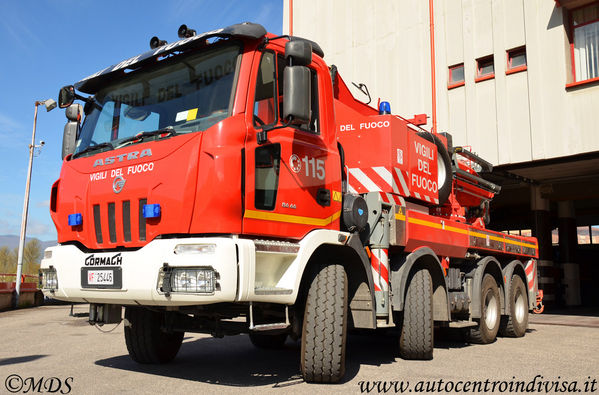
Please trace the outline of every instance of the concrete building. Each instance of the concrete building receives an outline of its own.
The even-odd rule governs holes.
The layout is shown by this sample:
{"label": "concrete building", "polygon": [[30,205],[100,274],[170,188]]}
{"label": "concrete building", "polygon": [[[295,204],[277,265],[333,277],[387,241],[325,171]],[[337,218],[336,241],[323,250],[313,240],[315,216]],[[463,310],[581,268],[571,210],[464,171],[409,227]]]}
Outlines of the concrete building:
{"label": "concrete building", "polygon": [[[436,130],[452,133],[454,146],[471,146],[472,150],[495,165],[493,173],[485,176],[504,187],[492,204],[490,228],[537,236],[540,243],[540,280],[548,305],[599,305],[599,177],[599,1],[585,0],[433,0],[434,31]],[[425,113],[429,115],[427,128],[432,126],[433,88],[431,74],[430,17],[429,0],[284,0],[284,31],[319,42],[328,64],[335,64],[345,81],[367,84],[375,105],[378,98],[391,102],[392,112],[411,118],[413,114]],[[366,97],[356,89],[353,95],[366,101]]]}

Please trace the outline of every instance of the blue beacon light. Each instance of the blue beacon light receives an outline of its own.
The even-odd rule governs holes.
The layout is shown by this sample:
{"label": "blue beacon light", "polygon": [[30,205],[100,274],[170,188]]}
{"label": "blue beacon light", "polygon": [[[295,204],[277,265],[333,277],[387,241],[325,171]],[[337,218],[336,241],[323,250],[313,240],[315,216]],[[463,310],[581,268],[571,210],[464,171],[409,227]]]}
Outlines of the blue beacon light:
{"label": "blue beacon light", "polygon": [[68,225],[71,226],[77,226],[82,225],[82,214],[80,213],[75,213],[73,214],[69,214],[68,217]]}
{"label": "blue beacon light", "polygon": [[147,204],[143,206],[143,217],[146,218],[157,218],[161,216],[161,208],[160,204]]}
{"label": "blue beacon light", "polygon": [[379,115],[391,114],[390,103],[386,101],[382,101],[379,105]]}

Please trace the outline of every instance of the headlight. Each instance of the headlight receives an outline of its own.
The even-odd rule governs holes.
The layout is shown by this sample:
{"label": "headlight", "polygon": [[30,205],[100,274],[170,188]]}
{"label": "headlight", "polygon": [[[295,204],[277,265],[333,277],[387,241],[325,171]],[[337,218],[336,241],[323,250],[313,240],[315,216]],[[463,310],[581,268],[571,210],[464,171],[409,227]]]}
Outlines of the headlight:
{"label": "headlight", "polygon": [[161,275],[159,287],[162,292],[169,293],[173,292],[188,293],[199,293],[210,294],[214,293],[216,286],[217,273],[211,268],[198,268],[168,267]]}
{"label": "headlight", "polygon": [[58,285],[57,274],[56,270],[52,265],[48,269],[44,269],[40,270],[41,278],[40,280],[42,289],[53,291],[58,289]]}

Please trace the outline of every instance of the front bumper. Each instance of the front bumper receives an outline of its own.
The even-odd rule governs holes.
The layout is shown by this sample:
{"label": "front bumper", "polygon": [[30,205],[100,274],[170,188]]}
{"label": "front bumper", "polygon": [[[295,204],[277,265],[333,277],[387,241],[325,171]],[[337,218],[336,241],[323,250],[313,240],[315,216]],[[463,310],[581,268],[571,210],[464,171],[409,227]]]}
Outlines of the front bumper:
{"label": "front bumper", "polygon": [[[56,272],[57,286],[56,290],[43,289],[46,296],[60,300],[74,302],[175,306],[209,304],[223,302],[232,302],[238,300],[243,287],[238,287],[239,266],[245,264],[239,260],[253,257],[254,246],[251,241],[224,237],[210,238],[160,239],[154,240],[139,250],[101,253],[87,253],[72,245],[61,245],[48,248],[41,263],[42,272],[52,267]],[[171,268],[184,267],[193,267],[212,268],[217,274],[217,288],[210,294],[177,292],[165,292],[159,289],[164,266]],[[122,282],[119,289],[101,288],[85,284],[81,274],[85,268],[102,269],[115,269],[121,272]],[[183,244],[210,244],[216,246],[205,253],[175,253],[175,247]]]}

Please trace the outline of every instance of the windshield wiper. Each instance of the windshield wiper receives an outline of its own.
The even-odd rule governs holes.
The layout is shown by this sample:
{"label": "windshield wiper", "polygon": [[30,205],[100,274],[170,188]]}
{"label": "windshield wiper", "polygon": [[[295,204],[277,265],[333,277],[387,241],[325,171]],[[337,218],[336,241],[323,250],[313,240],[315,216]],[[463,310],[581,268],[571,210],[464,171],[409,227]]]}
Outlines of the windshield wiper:
{"label": "windshield wiper", "polygon": [[147,138],[158,135],[166,134],[166,136],[160,136],[163,137],[167,137],[172,136],[178,133],[171,127],[167,127],[165,128],[159,129],[152,131],[143,131],[133,136],[126,138],[120,142],[116,148],[120,148],[126,145],[131,144],[135,142],[142,141]]}
{"label": "windshield wiper", "polygon": [[114,149],[113,145],[109,142],[103,142],[98,144],[90,146],[89,146],[83,150],[73,155],[73,159],[82,155],[89,152],[108,147],[110,151],[111,150]]}

